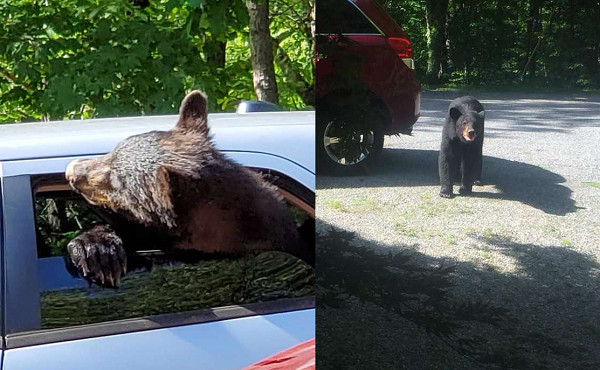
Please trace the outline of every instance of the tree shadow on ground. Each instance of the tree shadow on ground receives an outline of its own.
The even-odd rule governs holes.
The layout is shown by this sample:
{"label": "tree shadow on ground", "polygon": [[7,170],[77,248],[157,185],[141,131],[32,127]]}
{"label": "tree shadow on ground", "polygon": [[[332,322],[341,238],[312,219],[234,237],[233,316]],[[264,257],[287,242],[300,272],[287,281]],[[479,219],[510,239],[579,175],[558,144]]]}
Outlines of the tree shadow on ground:
{"label": "tree shadow on ground", "polygon": [[568,133],[579,127],[597,127],[600,119],[600,98],[596,96],[570,95],[551,93],[515,93],[503,92],[499,93],[481,92],[470,93],[458,91],[424,91],[422,95],[422,107],[421,116],[418,123],[419,127],[433,126],[440,131],[450,101],[463,95],[472,95],[478,98],[486,110],[486,131],[488,122],[494,124],[501,121],[509,127],[502,129],[493,127],[490,133],[486,132],[486,136],[493,136],[500,131],[521,132],[543,132]]}
{"label": "tree shadow on ground", "polygon": [[[373,241],[355,237],[352,244],[381,252],[406,252],[422,266],[455,265],[456,271],[451,278],[455,284],[452,290],[457,303],[475,299],[490,300],[494,305],[508,309],[507,317],[495,328],[475,323],[454,328],[480,341],[477,348],[485,353],[476,362],[468,361],[453,351],[438,338],[427,334],[419,327],[387,310],[384,304],[374,305],[370,302],[352,299],[352,294],[345,298],[346,305],[341,308],[318,308],[316,332],[320,343],[316,361],[322,369],[360,368],[431,369],[435,368],[458,369],[498,368],[511,369],[600,369],[600,299],[599,264],[591,257],[561,246],[525,244],[516,243],[502,236],[474,234],[470,237],[480,242],[482,252],[495,254],[514,259],[517,269],[510,273],[502,273],[486,262],[484,257],[479,261],[467,262],[454,259],[432,257],[404,247],[380,245]],[[317,234],[327,234],[332,227],[328,223],[318,221]],[[325,248],[317,243],[317,263],[323,265],[328,265],[320,251]],[[357,275],[365,274],[368,268],[354,267]],[[317,282],[324,272],[317,265]]]}
{"label": "tree shadow on ground", "polygon": [[[575,201],[571,198],[572,190],[560,183],[566,182],[565,178],[560,175],[536,166],[525,163],[488,156],[484,156],[483,165],[483,185],[492,185],[500,192],[487,192],[476,186],[470,196],[517,201],[548,213],[556,215],[565,215],[576,211]],[[386,148],[382,153],[378,166],[365,176],[339,177],[317,176],[317,189],[368,187],[425,186],[439,186],[438,163],[439,151],[429,150],[417,150]],[[459,189],[455,185],[455,193]]]}

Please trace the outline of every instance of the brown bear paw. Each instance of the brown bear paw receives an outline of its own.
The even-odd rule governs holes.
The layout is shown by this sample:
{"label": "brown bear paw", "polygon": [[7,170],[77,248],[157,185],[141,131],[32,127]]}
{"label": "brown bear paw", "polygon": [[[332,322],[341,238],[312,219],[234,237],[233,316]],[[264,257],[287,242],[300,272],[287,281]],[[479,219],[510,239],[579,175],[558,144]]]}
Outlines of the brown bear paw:
{"label": "brown bear paw", "polygon": [[116,288],[119,286],[121,277],[126,274],[127,266],[127,257],[120,238],[109,227],[102,225],[96,225],[89,230],[81,234],[69,242],[67,246],[68,258],[77,271],[79,276],[87,280],[90,284],[94,283],[102,287],[111,288]]}

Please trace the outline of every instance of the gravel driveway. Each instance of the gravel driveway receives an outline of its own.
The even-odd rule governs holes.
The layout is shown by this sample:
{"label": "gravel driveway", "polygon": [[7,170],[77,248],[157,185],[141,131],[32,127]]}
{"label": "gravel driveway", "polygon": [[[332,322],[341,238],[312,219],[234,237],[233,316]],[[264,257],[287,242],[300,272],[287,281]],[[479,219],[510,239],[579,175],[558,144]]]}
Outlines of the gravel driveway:
{"label": "gravel driveway", "polygon": [[[600,96],[571,96],[555,94],[493,93],[474,94],[486,108],[483,177],[483,186],[474,187],[472,196],[444,199],[438,196],[437,159],[444,117],[450,100],[465,94],[454,92],[423,92],[422,114],[411,136],[387,137],[379,168],[366,176],[341,178],[317,176],[317,231],[322,232],[330,225],[357,233],[357,243],[383,250],[410,250],[415,260],[431,265],[450,263],[457,265],[455,292],[458,297],[481,298],[510,310],[508,321],[499,328],[479,334],[498,365],[508,368],[600,369]],[[372,354],[347,352],[355,366],[377,363],[379,368],[453,368],[477,368],[482,366],[462,359],[433,337],[429,337],[405,322],[383,317],[381,311],[358,304],[336,313],[319,314],[317,324],[321,333],[334,333],[339,338],[357,338],[355,344],[365,346]],[[320,343],[320,350],[336,350],[329,334]],[[363,323],[357,330],[350,322]]]}

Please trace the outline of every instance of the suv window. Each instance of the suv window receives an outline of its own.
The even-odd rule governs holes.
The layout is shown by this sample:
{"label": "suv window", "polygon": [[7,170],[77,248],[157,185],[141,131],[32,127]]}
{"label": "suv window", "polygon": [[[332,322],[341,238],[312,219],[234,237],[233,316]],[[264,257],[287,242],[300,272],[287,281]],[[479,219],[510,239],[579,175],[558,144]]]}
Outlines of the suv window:
{"label": "suv window", "polygon": [[377,29],[354,4],[347,0],[325,0],[323,1],[317,1],[317,15],[316,30],[317,34],[381,34]]}
{"label": "suv window", "polygon": [[[41,311],[41,324],[39,329],[58,328],[161,314],[191,311],[200,309],[305,296],[314,294],[314,270],[303,262],[287,254],[278,252],[267,252],[235,259],[207,257],[194,252],[186,253],[161,247],[161,236],[145,234],[143,229],[137,229],[124,218],[109,211],[92,206],[71,190],[65,182],[62,174],[32,177],[36,216],[38,263]],[[67,245],[71,239],[82,232],[90,229],[95,224],[109,225],[119,234],[119,230],[130,230],[139,242],[134,251],[128,250],[128,264],[130,268],[117,289],[100,288],[72,275],[65,260]],[[297,224],[314,222],[313,215],[309,215],[299,207],[289,205],[296,216]],[[315,209],[313,203],[307,205],[308,209]],[[294,197],[295,203],[301,202],[299,197]]]}

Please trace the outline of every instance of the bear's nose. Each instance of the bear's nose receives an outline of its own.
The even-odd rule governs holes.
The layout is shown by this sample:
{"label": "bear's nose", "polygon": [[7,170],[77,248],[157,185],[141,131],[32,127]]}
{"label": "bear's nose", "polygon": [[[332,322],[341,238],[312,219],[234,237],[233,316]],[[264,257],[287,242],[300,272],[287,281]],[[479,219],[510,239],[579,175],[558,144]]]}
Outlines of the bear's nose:
{"label": "bear's nose", "polygon": [[72,184],[75,184],[80,176],[77,166],[86,160],[77,159],[79,160],[74,160],[69,163],[66,169],[65,174],[67,181]]}
{"label": "bear's nose", "polygon": [[468,133],[469,138],[474,138],[475,136],[475,131],[473,130],[469,130]]}

